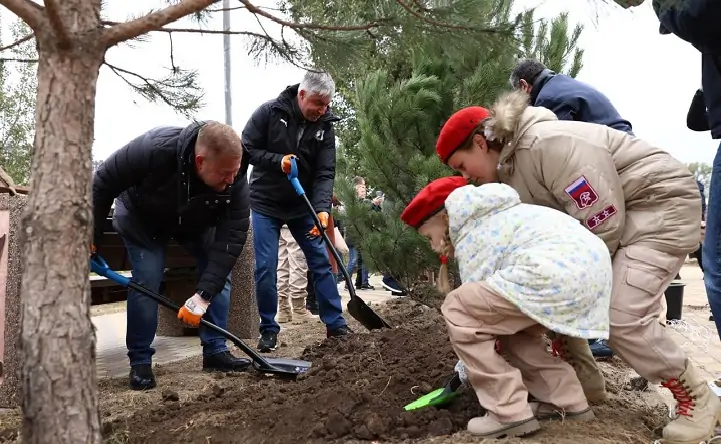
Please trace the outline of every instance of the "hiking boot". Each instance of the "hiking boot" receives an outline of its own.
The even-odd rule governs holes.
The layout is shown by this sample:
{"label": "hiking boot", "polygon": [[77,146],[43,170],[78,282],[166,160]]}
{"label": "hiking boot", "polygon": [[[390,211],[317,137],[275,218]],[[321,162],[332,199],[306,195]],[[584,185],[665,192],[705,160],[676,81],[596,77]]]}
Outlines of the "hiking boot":
{"label": "hiking boot", "polygon": [[548,403],[541,402],[535,401],[537,402],[530,402],[529,404],[534,415],[538,420],[556,419],[582,421],[587,421],[596,418],[590,407],[574,412],[565,410]]}
{"label": "hiking boot", "polygon": [[156,380],[150,364],[140,364],[138,365],[131,366],[129,377],[129,385],[132,390],[149,390],[156,387]]}
{"label": "hiking boot", "polygon": [[664,444],[698,444],[702,442],[706,442],[715,435],[715,429],[721,418],[721,402],[704,380],[697,373],[695,368],[687,359],[685,371],[678,378],[662,382],[662,386],[670,390],[677,404],[676,409],[676,417],[664,427],[662,435]]}
{"label": "hiking boot", "polygon": [[309,322],[318,321],[319,317],[313,314],[306,308],[306,304],[305,299],[292,299],[292,324],[301,324]]}
{"label": "hiking boot", "polygon": [[257,348],[262,353],[267,353],[276,350],[277,346],[277,338],[278,334],[274,332],[270,331],[263,331],[260,336]]}
{"label": "hiking boot", "polygon": [[605,388],[605,380],[596,363],[592,354],[587,340],[582,338],[575,338],[557,334],[552,344],[553,354],[562,358],[573,367],[580,382],[587,400],[591,404],[596,404],[606,402],[608,398]]}
{"label": "hiking boot", "polygon": [[278,309],[277,314],[276,320],[279,324],[290,323],[293,319],[293,312],[290,304],[289,298],[285,297],[279,297]]}
{"label": "hiking boot", "polygon": [[357,290],[375,290],[375,287],[367,283],[360,285],[356,285],[355,288]]}
{"label": "hiking boot", "polygon": [[242,372],[248,369],[251,364],[251,360],[244,358],[236,357],[226,350],[226,351],[203,357],[203,371],[210,372],[218,371],[223,372]]}
{"label": "hiking boot", "polygon": [[524,436],[540,429],[540,425],[535,417],[531,416],[530,418],[524,420],[506,423],[499,421],[494,414],[488,412],[485,416],[472,418],[468,423],[467,428],[469,433],[485,438],[493,439],[498,438]]}
{"label": "hiking boot", "polygon": [[336,337],[348,336],[354,333],[348,326],[343,326],[332,330],[328,329],[327,332],[327,338]]}

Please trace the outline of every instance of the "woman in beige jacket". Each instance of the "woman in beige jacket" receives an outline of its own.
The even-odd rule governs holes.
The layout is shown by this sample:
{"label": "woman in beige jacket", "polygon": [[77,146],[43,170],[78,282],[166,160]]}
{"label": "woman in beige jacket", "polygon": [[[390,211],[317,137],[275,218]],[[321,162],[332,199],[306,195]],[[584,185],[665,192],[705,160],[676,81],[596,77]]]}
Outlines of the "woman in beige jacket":
{"label": "woman in beige jacket", "polygon": [[510,185],[518,192],[523,202],[546,206],[568,213],[604,241],[613,259],[613,284],[610,314],[610,347],[643,377],[652,382],[659,382],[671,391],[677,403],[676,418],[664,428],[664,444],[695,444],[712,436],[721,416],[721,404],[680,348],[655,319],[661,314],[664,291],[679,271],[686,256],[698,248],[700,224],[700,196],[694,177],[686,167],[666,152],[640,139],[603,125],[574,121],[560,121],[548,109],[528,106],[528,95],[520,90],[502,96],[489,111],[478,106],[457,111],[444,125],[437,143],[437,152],[442,161],[471,180],[479,183],[500,182]]}

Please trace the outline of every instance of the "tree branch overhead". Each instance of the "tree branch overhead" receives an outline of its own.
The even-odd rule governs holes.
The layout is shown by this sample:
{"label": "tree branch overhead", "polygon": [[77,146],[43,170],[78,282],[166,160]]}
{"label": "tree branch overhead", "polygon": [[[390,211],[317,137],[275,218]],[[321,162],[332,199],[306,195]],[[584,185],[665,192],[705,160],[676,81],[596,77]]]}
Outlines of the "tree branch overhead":
{"label": "tree branch overhead", "polygon": [[216,0],[184,0],[179,3],[128,22],[121,23],[105,30],[102,37],[107,48],[127,40],[135,38],[141,35],[158,29],[168,24],[176,21],[190,14],[200,11],[214,3]]}
{"label": "tree branch overhead", "polygon": [[5,7],[23,20],[34,32],[41,28],[44,17],[44,8],[40,5],[30,0],[0,0],[0,5]]}

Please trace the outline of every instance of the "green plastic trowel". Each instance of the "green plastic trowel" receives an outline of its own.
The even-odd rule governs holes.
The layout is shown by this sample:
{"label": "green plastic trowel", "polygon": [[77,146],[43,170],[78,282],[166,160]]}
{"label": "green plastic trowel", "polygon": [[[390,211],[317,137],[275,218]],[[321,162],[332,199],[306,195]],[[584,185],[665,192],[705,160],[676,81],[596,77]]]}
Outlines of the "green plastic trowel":
{"label": "green plastic trowel", "polygon": [[403,410],[408,411],[415,410],[427,407],[444,405],[448,403],[458,395],[457,389],[463,384],[460,377],[459,372],[455,372],[452,378],[448,381],[444,387],[435,390],[421,397],[415,401],[405,406]]}

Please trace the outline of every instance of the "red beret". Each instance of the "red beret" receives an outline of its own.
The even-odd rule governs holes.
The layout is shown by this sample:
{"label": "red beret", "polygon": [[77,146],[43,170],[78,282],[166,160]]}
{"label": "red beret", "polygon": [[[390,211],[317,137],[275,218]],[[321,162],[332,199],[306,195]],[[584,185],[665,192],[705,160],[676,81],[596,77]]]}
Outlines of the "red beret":
{"label": "red beret", "polygon": [[417,229],[428,219],[444,208],[446,198],[455,190],[468,184],[465,178],[458,176],[450,176],[441,178],[433,181],[418,193],[403,211],[400,217],[402,221],[413,228]]}
{"label": "red beret", "polygon": [[451,156],[479,125],[484,120],[490,116],[490,112],[482,107],[474,106],[461,109],[452,115],[446,122],[442,128],[436,144],[436,151],[442,162],[446,165],[448,160]]}

